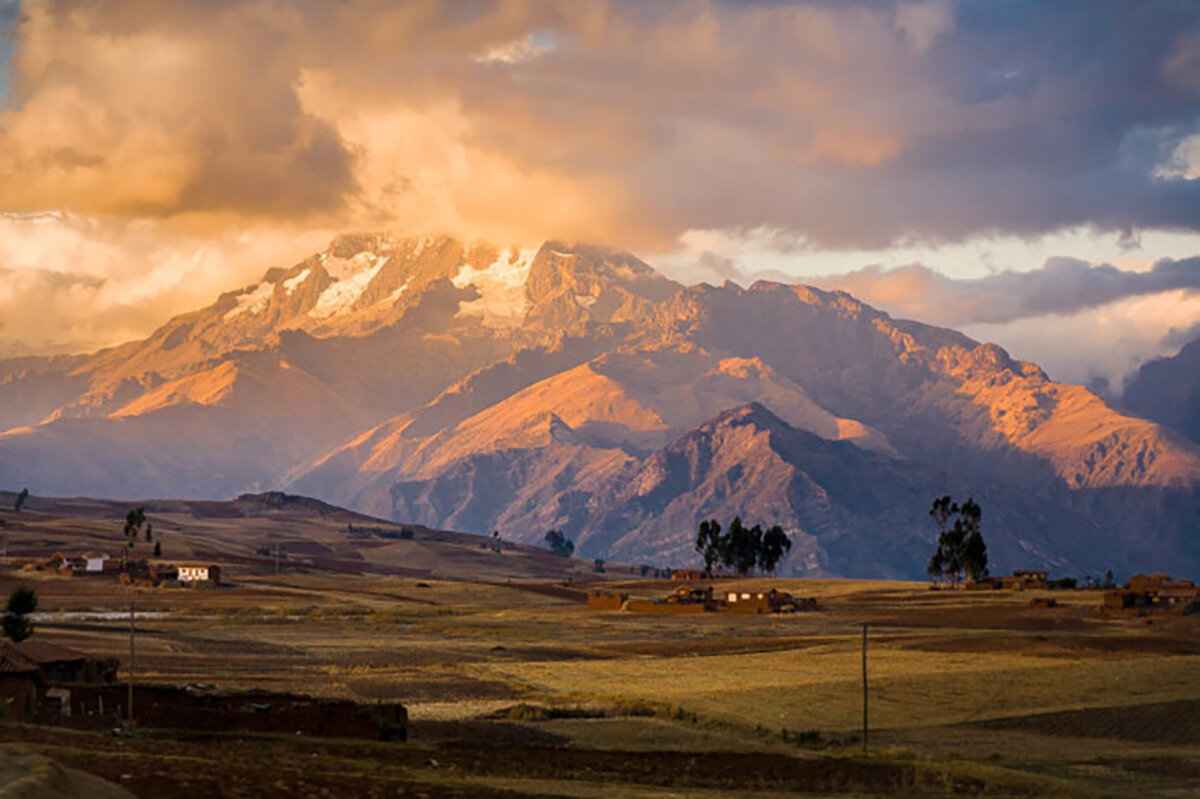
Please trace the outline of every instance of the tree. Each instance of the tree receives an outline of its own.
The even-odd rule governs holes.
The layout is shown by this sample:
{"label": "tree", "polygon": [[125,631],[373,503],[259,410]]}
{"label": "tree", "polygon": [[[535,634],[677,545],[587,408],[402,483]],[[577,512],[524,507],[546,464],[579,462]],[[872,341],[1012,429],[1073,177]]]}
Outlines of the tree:
{"label": "tree", "polygon": [[552,529],[545,534],[543,540],[552,553],[560,557],[570,557],[574,551],[574,543],[564,535],[562,531]]}
{"label": "tree", "polygon": [[718,563],[727,568],[734,569],[739,575],[745,575],[757,568],[764,573],[774,573],[782,559],[791,548],[791,541],[781,527],[776,525],[764,532],[760,524],[747,528],[739,517],[735,517],[724,534],[716,519],[700,522],[695,548],[704,559],[705,573],[711,577],[713,566]]}
{"label": "tree", "polygon": [[152,526],[147,524],[144,507],[136,507],[127,512],[124,528],[124,536],[126,540],[126,550],[131,551],[134,549],[139,533],[145,529],[148,537]]}
{"label": "tree", "polygon": [[14,501],[13,510],[18,513],[21,512],[22,508],[29,496],[29,492],[27,488],[23,488],[17,495]]}
{"label": "tree", "polygon": [[33,634],[34,628],[28,617],[37,609],[37,599],[35,591],[26,587],[19,587],[12,592],[8,601],[3,619],[3,631],[5,636],[16,642],[23,641]]}
{"label": "tree", "polygon": [[778,524],[768,529],[763,535],[761,540],[762,546],[759,555],[759,567],[765,573],[769,572],[774,574],[779,563],[787,552],[792,548],[790,539]]}
{"label": "tree", "polygon": [[746,528],[740,518],[736,516],[730,524],[727,535],[722,539],[722,561],[725,566],[733,568],[739,575],[745,575],[752,571],[758,563],[762,545],[762,528],[757,525],[753,528]]}
{"label": "tree", "polygon": [[934,500],[929,514],[938,526],[939,532],[937,546],[927,566],[927,574],[936,580],[947,578],[956,586],[965,574],[976,580],[987,575],[987,549],[980,530],[981,512],[979,505],[970,497],[961,507],[947,495]]}
{"label": "tree", "polygon": [[695,547],[696,551],[700,553],[704,562],[706,576],[711,576],[713,567],[721,560],[722,541],[721,526],[716,519],[709,521],[704,521],[700,523]]}
{"label": "tree", "polygon": [[987,548],[981,533],[981,508],[970,497],[960,510],[960,522],[965,534],[961,559],[963,568],[971,580],[978,581],[988,576],[988,559]]}
{"label": "tree", "polygon": [[154,545],[153,553],[155,558],[161,558],[162,552],[161,541],[156,541]]}

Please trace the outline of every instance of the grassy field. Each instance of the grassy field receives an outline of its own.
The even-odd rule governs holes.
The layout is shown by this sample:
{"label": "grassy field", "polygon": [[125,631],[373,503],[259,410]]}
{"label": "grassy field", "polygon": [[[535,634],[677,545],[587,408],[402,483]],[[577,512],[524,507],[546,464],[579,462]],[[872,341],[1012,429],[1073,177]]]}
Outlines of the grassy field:
{"label": "grassy field", "polygon": [[[394,563],[352,571],[288,564],[280,575],[250,560],[228,560],[231,584],[218,590],[142,589],[137,595],[139,681],[298,691],[321,696],[403,701],[410,710],[411,738],[406,745],[147,730],[138,738],[0,724],[0,764],[57,762],[77,782],[88,772],[142,796],[512,796],[738,796],[972,792],[994,795],[1188,795],[1200,781],[1200,617],[1109,618],[1098,614],[1099,592],[933,592],[924,584],[862,581],[722,581],[721,588],[756,589],[771,585],[819,600],[819,610],[785,616],[713,614],[667,616],[587,611],[585,568],[576,562],[547,580],[538,553],[487,554],[474,579],[463,571],[480,550],[468,541],[426,542],[427,551],[457,547],[466,553],[446,578],[427,562],[419,577],[394,572]],[[129,590],[107,580],[65,578],[30,570],[0,573],[0,595],[23,583],[40,597],[37,637],[103,656],[126,657]],[[861,629],[868,623],[872,752],[861,755]],[[601,586],[652,598],[672,590],[670,582],[611,579]],[[1053,596],[1055,608],[1032,602]]]}

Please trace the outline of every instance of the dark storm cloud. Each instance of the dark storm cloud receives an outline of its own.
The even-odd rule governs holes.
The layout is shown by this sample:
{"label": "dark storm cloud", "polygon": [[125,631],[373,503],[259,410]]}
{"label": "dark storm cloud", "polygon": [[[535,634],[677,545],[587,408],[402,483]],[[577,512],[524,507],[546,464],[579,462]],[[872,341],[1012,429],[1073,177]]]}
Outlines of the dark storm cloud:
{"label": "dark storm cloud", "polygon": [[846,274],[804,280],[820,287],[845,290],[868,303],[905,316],[949,326],[1007,322],[1052,314],[1071,314],[1134,296],[1159,294],[1175,290],[1200,291],[1200,257],[1180,260],[1163,259],[1146,272],[1125,271],[1108,264],[1095,265],[1069,258],[1052,258],[1039,270],[1000,273],[977,279],[954,279],[918,264],[886,270],[874,266]]}
{"label": "dark storm cloud", "polygon": [[1080,225],[1122,231],[1200,226],[1200,148],[1186,143],[1200,132],[1200,6],[1188,1],[943,2],[839,3],[511,0],[458,4],[430,0],[205,4],[111,0],[101,3],[28,4],[18,27],[14,71],[18,108],[0,117],[0,210],[72,209],[129,216],[211,214],[299,219],[323,213],[344,222],[450,228],[469,233],[600,239],[619,245],[669,250],[686,229],[775,229],[817,247],[880,247],[913,240],[939,242],[997,233],[1037,234]]}

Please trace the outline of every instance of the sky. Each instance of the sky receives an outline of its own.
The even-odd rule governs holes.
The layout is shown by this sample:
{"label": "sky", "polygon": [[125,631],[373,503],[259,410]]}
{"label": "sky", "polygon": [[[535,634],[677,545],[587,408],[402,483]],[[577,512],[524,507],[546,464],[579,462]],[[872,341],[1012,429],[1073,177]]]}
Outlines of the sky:
{"label": "sky", "polygon": [[253,283],[270,267],[295,263],[343,230],[387,230],[400,235],[442,233],[526,248],[548,239],[581,240],[629,249],[683,282],[787,280],[846,290],[892,313],[958,328],[1042,364],[1055,378],[1115,387],[1142,360],[1171,352],[1200,330],[1200,9],[1192,0],[773,2],[702,0],[463,0],[459,2],[184,0],[0,1],[0,352],[43,352],[93,348],[145,335],[172,315],[210,303],[220,292]]}

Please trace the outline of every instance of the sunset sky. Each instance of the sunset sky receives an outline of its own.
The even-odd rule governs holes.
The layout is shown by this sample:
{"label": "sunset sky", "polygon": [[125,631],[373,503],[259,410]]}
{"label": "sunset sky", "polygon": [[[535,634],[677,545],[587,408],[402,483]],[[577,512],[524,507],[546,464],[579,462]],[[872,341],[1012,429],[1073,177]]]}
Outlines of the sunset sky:
{"label": "sunset sky", "polygon": [[955,327],[1041,363],[1059,380],[1119,379],[1142,359],[1172,351],[1200,331],[1200,8],[1195,2],[942,2],[863,3],[542,1],[276,2],[133,0],[0,2],[0,313],[0,353],[95,347],[144,335],[171,315],[210,303],[218,293],[256,281],[268,267],[294,263],[347,229],[384,229],[402,235],[439,232],[530,247],[550,238],[593,241],[631,250],[679,280],[750,283],[759,276],[845,289],[898,315]]}

